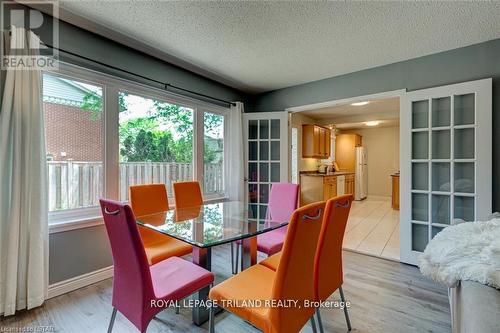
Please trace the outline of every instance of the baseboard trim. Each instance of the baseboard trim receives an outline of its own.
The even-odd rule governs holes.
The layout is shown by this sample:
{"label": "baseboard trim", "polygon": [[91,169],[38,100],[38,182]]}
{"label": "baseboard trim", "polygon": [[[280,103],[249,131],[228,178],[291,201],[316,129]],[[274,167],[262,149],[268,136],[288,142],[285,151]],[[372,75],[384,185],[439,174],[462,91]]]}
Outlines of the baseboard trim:
{"label": "baseboard trim", "polygon": [[404,263],[402,262],[396,258],[379,255],[374,254],[367,252],[362,251],[354,249],[347,248],[343,247],[342,250],[354,253],[368,256],[380,259],[391,261],[399,263]]}
{"label": "baseboard trim", "polygon": [[55,283],[49,286],[48,291],[48,299],[67,293],[101,281],[113,277],[113,266],[110,266],[91,272],[75,277],[62,281]]}
{"label": "baseboard trim", "polygon": [[389,196],[384,196],[372,195],[368,195],[368,197],[367,198],[371,200],[384,201],[391,201],[392,198]]}

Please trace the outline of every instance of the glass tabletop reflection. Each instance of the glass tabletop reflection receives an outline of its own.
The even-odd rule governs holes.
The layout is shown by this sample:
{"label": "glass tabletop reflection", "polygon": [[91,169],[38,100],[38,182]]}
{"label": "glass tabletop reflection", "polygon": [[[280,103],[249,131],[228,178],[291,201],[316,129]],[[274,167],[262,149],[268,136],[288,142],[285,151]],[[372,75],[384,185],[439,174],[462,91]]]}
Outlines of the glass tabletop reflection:
{"label": "glass tabletop reflection", "polygon": [[176,209],[154,214],[140,216],[136,217],[138,224],[156,231],[170,236],[201,248],[206,248],[258,235],[287,225],[289,221],[276,221],[265,219],[255,219],[252,210],[248,210],[248,205],[243,202],[235,201],[230,201],[180,209]]}

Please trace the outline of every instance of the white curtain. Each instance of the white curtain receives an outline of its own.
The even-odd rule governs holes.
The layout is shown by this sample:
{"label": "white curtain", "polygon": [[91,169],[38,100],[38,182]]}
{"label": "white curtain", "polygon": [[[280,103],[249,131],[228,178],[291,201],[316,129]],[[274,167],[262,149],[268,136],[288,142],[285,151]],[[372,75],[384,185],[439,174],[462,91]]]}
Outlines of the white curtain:
{"label": "white curtain", "polygon": [[243,125],[243,121],[242,117],[243,113],[243,103],[236,101],[236,105],[232,106],[229,115],[229,131],[228,135],[229,139],[228,156],[229,156],[228,167],[228,195],[230,200],[244,201],[244,168]]}
{"label": "white curtain", "polygon": [[[40,306],[46,298],[48,279],[48,219],[46,185],[46,161],[43,114],[42,110],[41,75],[40,70],[8,70],[2,73],[6,75],[2,105],[0,113],[0,312],[11,316],[16,310]],[[11,27],[11,36],[5,35],[6,54],[14,54],[10,49],[28,47],[34,56],[38,54],[39,38],[33,33],[22,28]]]}

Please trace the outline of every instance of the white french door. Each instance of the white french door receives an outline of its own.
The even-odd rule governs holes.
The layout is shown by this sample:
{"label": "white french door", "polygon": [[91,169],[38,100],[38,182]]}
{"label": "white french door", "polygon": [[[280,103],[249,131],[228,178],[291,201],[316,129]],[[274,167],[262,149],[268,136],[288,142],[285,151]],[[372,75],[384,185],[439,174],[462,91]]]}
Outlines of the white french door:
{"label": "white french door", "polygon": [[492,211],[492,79],[480,80],[404,93],[401,99],[400,133],[401,141],[400,242],[400,261],[412,264],[418,264],[418,257],[432,238],[455,220],[475,221],[485,219]]}
{"label": "white french door", "polygon": [[260,219],[264,219],[266,216],[270,190],[273,183],[280,182],[288,182],[288,112],[264,112],[262,113],[245,113],[243,118],[244,122],[245,152],[245,188],[246,197],[252,217]]}

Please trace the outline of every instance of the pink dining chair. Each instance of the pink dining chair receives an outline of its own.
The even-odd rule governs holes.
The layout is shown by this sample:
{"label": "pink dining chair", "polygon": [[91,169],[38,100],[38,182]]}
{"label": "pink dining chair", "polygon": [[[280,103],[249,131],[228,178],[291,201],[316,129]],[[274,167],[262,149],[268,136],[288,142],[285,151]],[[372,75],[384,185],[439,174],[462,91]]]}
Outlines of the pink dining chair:
{"label": "pink dining chair", "polygon": [[[299,185],[291,183],[272,183],[271,190],[269,196],[268,207],[266,217],[266,221],[288,221],[293,213],[297,209],[298,203]],[[257,250],[270,256],[280,251],[283,245],[287,231],[287,226],[261,234],[257,236]],[[236,256],[233,256],[233,242],[231,245],[233,275],[238,272],[238,263],[240,255],[240,251],[241,241],[237,241]]]}
{"label": "pink dining chair", "polygon": [[107,333],[112,331],[113,326],[118,310],[142,332],[145,332],[150,321],[154,318],[156,314],[165,309],[161,306],[154,306],[154,301],[158,304],[169,304],[182,299],[205,287],[213,284],[214,274],[192,263],[177,257],[172,257],[149,266],[144,248],[136,223],[135,217],[130,206],[118,202],[101,199],[100,203],[105,225],[110,242],[113,257],[114,271],[112,301],[113,310]]}

